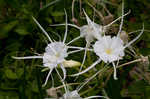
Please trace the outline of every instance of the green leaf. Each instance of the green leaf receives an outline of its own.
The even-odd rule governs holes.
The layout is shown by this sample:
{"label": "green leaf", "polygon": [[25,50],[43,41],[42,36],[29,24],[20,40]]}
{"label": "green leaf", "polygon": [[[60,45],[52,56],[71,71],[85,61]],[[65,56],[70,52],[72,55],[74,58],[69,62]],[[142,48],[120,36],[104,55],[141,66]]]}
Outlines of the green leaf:
{"label": "green leaf", "polygon": [[18,68],[16,71],[17,77],[20,78],[21,78],[22,74],[23,76],[24,70],[23,68]]}
{"label": "green leaf", "polygon": [[35,79],[32,83],[32,91],[35,92],[39,92],[39,90],[38,85],[36,80]]}
{"label": "green leaf", "polygon": [[5,72],[6,77],[10,79],[13,79],[14,80],[18,78],[16,74],[17,73],[15,73],[10,69],[6,69]]}
{"label": "green leaf", "polygon": [[150,48],[142,48],[141,50],[140,48],[140,53],[145,56],[145,55],[149,55],[150,53]]}
{"label": "green leaf", "polygon": [[64,14],[64,12],[56,11],[52,13],[52,16],[56,16],[54,17],[59,16],[63,16]]}
{"label": "green leaf", "polygon": [[147,84],[142,80],[138,81],[137,81],[133,83],[133,84],[129,86],[128,91],[130,93],[138,94],[137,93],[143,94],[143,93],[145,90],[145,88]]}
{"label": "green leaf", "polygon": [[24,27],[20,27],[16,29],[15,28],[15,32],[16,32],[20,35],[26,35],[30,33],[28,32],[27,31]]}
{"label": "green leaf", "polygon": [[15,20],[16,21],[12,21],[6,24],[3,24],[2,28],[1,26],[0,37],[3,38],[4,38],[8,36],[8,32],[10,32],[19,22]]}

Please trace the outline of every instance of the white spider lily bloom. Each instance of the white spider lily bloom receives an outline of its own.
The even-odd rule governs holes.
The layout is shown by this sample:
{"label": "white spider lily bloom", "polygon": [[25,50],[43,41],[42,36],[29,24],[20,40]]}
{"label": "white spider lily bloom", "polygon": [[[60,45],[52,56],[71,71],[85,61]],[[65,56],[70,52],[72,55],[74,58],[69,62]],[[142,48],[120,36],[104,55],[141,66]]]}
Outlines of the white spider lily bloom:
{"label": "white spider lily bloom", "polygon": [[124,44],[122,40],[118,37],[115,36],[111,38],[110,36],[105,36],[101,38],[101,40],[95,42],[94,46],[93,44],[94,51],[98,57],[106,63],[111,63],[111,62],[113,63],[114,71],[114,77],[115,81],[117,79],[116,74],[116,67],[114,63],[112,62],[122,59],[123,56],[125,55],[124,50]]}
{"label": "white spider lily bloom", "polygon": [[88,16],[84,10],[83,9],[84,15],[85,13],[86,19],[88,24],[87,25],[83,25],[80,29],[80,36],[85,36],[86,42],[88,43],[89,41],[89,43],[93,41],[95,37],[95,39],[100,39],[102,35],[103,32],[104,34],[105,30],[104,28],[103,30],[103,27],[101,25],[97,24],[92,21],[91,20]]}
{"label": "white spider lily bloom", "polygon": [[[64,38],[62,42],[53,42],[49,35],[48,34],[44,29],[34,17],[32,17],[35,22],[39,27],[45,35],[46,35],[50,42],[45,49],[45,51],[43,55],[39,56],[35,56],[19,57],[12,57],[15,59],[33,59],[38,58],[43,59],[43,63],[44,67],[48,67],[50,70],[47,76],[45,81],[44,86],[46,85],[50,75],[51,75],[51,74],[54,68],[57,71],[57,68],[55,67],[60,66],[63,72],[64,76],[64,77],[62,80],[62,78],[59,73],[60,72],[57,72],[60,78],[61,78],[63,85],[64,83],[63,81],[65,80],[66,76],[66,69],[64,67],[66,66],[62,66],[65,64],[63,64],[65,60],[66,57],[70,54],[84,50],[86,49],[84,48],[71,46],[67,46],[65,43],[67,35],[68,28],[67,25],[67,14],[65,10],[66,18],[66,28]],[[68,48],[74,49],[78,49],[76,50],[72,50],[74,51],[67,52]]]}
{"label": "white spider lily bloom", "polygon": [[[68,55],[67,50],[68,49],[66,45],[62,42],[55,42],[48,44],[48,45],[45,49],[46,52],[44,53],[43,58],[43,65],[49,67],[50,69],[52,65],[53,66],[55,67],[59,64],[63,62]],[[56,51],[54,53],[52,49],[51,48],[51,47]]]}
{"label": "white spider lily bloom", "polygon": [[87,25],[82,26],[80,29],[80,35],[81,37],[85,37],[86,42],[89,43],[93,41],[95,39],[100,39],[101,37],[101,33],[104,33],[105,32],[100,25],[95,23],[90,20],[89,19],[89,24]]}
{"label": "white spider lily bloom", "polygon": [[124,52],[124,44],[122,40],[118,37],[115,36],[111,38],[110,36],[105,36],[100,39],[101,40],[96,41],[94,45],[93,44],[94,51],[98,57],[106,63],[109,63],[114,61],[119,60],[125,55]]}

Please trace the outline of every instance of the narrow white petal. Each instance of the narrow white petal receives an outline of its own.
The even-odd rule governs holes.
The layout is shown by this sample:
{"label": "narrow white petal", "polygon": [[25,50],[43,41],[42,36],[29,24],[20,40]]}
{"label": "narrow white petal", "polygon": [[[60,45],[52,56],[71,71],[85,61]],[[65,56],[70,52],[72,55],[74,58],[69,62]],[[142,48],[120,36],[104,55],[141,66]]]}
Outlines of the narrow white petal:
{"label": "narrow white petal", "polygon": [[[87,52],[87,48],[89,47],[89,43],[86,44],[86,48],[84,54],[84,55],[81,66],[79,72],[81,72],[83,66],[85,61]],[[77,75],[76,80],[78,77]]]}
{"label": "narrow white petal", "polygon": [[68,29],[68,25],[67,22],[68,24],[67,19],[67,14],[65,9],[64,9],[66,17],[66,21],[65,26],[66,26],[65,35],[64,36],[63,43],[65,43],[67,36]]}
{"label": "narrow white petal", "polygon": [[101,98],[110,99],[108,97],[104,96],[90,96],[86,98],[83,99],[90,99],[95,98],[93,99],[97,98]]}
{"label": "narrow white petal", "polygon": [[54,88],[54,79],[52,73],[51,74],[52,84],[52,88]]}
{"label": "narrow white petal", "polygon": [[76,50],[68,52],[68,55],[71,54],[81,51],[85,50],[83,49],[78,49],[80,50]]}
{"label": "narrow white petal", "polygon": [[[80,29],[81,28],[76,25],[72,24],[68,24],[66,25],[74,27],[80,30]],[[51,26],[62,26],[66,24],[55,24],[53,25],[48,25]]]}
{"label": "narrow white petal", "polygon": [[144,25],[143,23],[143,28],[138,36],[134,39],[124,46],[124,50],[127,46],[128,47],[133,43],[143,34],[144,30]]}
{"label": "narrow white petal", "polygon": [[[92,51],[92,49],[80,47],[72,46],[68,46],[68,48],[75,49],[83,50],[87,50]],[[90,46],[89,43],[88,46]]]}
{"label": "narrow white petal", "polygon": [[97,65],[101,60],[102,59],[99,59],[90,66],[86,69],[81,72],[80,72],[76,74],[70,75],[73,76],[77,76],[85,73]]}
{"label": "narrow white petal", "polygon": [[47,83],[50,75],[53,70],[53,68],[51,68],[47,76],[44,84],[42,85],[43,87],[46,86]]}
{"label": "narrow white petal", "polygon": [[114,76],[113,74],[114,80],[115,80],[119,79],[117,77],[116,67],[114,62],[112,62],[114,69]]}
{"label": "narrow white petal", "polygon": [[65,45],[68,45],[77,40],[81,38],[82,36],[81,35],[77,37],[72,40]]}
{"label": "narrow white petal", "polygon": [[[117,21],[121,19],[123,17],[121,16],[109,24],[103,27],[106,28],[110,26],[116,22]],[[122,15],[124,16],[128,15],[131,11],[129,10],[126,14]]]}
{"label": "narrow white petal", "polygon": [[78,93],[90,80],[91,80],[101,72],[104,70],[102,69],[99,70],[99,71],[95,73],[95,74],[82,84],[77,88]]}
{"label": "narrow white petal", "polygon": [[58,75],[59,76],[62,83],[64,87],[65,91],[66,94],[68,91],[65,83],[57,69],[56,67],[55,69]]}
{"label": "narrow white petal", "polygon": [[66,77],[66,70],[63,65],[62,63],[60,66],[62,70],[64,75],[63,80],[64,81]]}
{"label": "narrow white petal", "polygon": [[42,56],[30,56],[22,57],[18,57],[12,56],[12,58],[17,59],[33,59],[38,58],[42,59],[44,57]]}
{"label": "narrow white petal", "polygon": [[123,23],[124,15],[124,1],[122,1],[122,14],[121,23],[119,29],[119,33],[118,31],[117,37],[119,37],[122,30]]}
{"label": "narrow white petal", "polygon": [[51,43],[53,42],[49,35],[48,34],[44,29],[34,17],[32,15],[32,17],[35,22],[43,32],[48,38]]}
{"label": "narrow white petal", "polygon": [[83,11],[86,17],[87,23],[90,25],[92,22],[86,13],[84,9],[83,10]]}

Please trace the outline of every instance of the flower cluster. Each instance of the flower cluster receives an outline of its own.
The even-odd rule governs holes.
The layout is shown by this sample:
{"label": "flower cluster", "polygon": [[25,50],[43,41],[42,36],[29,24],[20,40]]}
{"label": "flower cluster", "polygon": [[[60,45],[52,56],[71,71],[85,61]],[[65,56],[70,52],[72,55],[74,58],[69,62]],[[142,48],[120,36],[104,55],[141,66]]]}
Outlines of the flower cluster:
{"label": "flower cluster", "polygon": [[[67,14],[65,10],[66,17],[66,21],[65,24],[50,25],[52,26],[56,26],[65,25],[66,28],[63,41],[58,41],[52,40],[48,34],[44,29],[34,17],[32,17],[34,21],[42,31],[47,37],[49,39],[50,43],[46,46],[45,51],[42,55],[34,56],[18,57],[13,56],[14,59],[31,59],[38,58],[43,60],[43,66],[48,68],[50,69],[45,81],[44,86],[46,85],[49,78],[49,77],[54,69],[55,69],[63,84],[66,92],[65,93],[60,99],[82,99],[84,98],[81,98],[78,92],[80,90],[69,91],[66,86],[65,82],[66,76],[65,62],[68,61],[65,59],[69,56],[68,55],[84,50],[85,51],[82,63],[79,72],[75,74],[70,75],[73,76],[78,76],[82,74],[87,72],[94,67],[99,63],[102,61],[105,63],[112,63],[112,65],[114,68],[114,79],[117,80],[116,66],[115,61],[119,61],[121,58],[122,60],[125,55],[125,49],[128,47],[138,39],[142,34],[144,30],[144,26],[139,35],[134,39],[129,42],[130,43],[125,44],[123,40],[120,38],[120,34],[122,30],[123,20],[124,16],[126,16],[129,12],[125,14],[124,13],[123,9],[122,12],[122,16],[118,18],[111,23],[105,26],[103,26],[99,24],[96,23],[90,19],[84,10],[83,11],[87,21],[87,25],[82,25],[84,26],[79,27],[73,24],[69,24],[67,21]],[[92,65],[87,67],[86,69],[82,71],[82,67],[84,64],[86,58],[86,54],[87,50],[88,50],[95,53],[96,54],[98,58]],[[121,19],[121,23],[117,36],[110,37],[112,36],[109,35],[105,35],[106,29],[115,22]],[[66,42],[67,34],[68,30],[68,26],[71,26],[76,28],[80,30],[80,36],[79,36],[75,38],[71,41],[67,43]],[[81,38],[85,38],[86,44],[85,48],[80,47],[76,46],[69,46],[71,43]],[[62,69],[63,73],[63,79],[56,68],[59,67]],[[89,99],[92,98],[101,97],[105,98],[107,97],[99,96],[92,96],[88,97],[83,99]],[[70,49],[74,49],[70,51],[67,50]],[[90,43],[93,42],[93,45]],[[96,76],[95,74],[94,78]]]}

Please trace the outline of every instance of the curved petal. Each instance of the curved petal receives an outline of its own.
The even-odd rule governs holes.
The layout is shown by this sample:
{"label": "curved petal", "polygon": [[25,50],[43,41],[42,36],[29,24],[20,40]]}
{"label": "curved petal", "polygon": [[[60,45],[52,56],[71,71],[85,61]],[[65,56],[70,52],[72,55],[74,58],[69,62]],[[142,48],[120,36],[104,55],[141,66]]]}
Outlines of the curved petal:
{"label": "curved petal", "polygon": [[62,63],[60,66],[63,72],[64,76],[62,80],[65,80],[66,76],[66,70],[63,65]]}
{"label": "curved petal", "polygon": [[63,43],[65,43],[67,36],[68,27],[67,20],[67,14],[65,9],[64,9],[66,17],[66,21],[65,26],[66,26],[65,35],[64,36]]}
{"label": "curved petal", "polygon": [[48,34],[44,29],[34,17],[32,15],[32,17],[35,22],[39,27],[42,31],[48,38],[51,43],[53,42],[49,35]]}
{"label": "curved petal", "polygon": [[86,69],[81,72],[80,72],[76,74],[72,74],[71,76],[77,76],[87,72],[88,71],[97,65],[101,60],[102,59],[99,59],[90,66]]}
{"label": "curved petal", "polygon": [[[66,25],[74,27],[80,30],[80,29],[81,28],[76,25],[72,24],[68,24]],[[54,24],[52,25],[48,25],[51,26],[64,26],[66,24]]]}
{"label": "curved petal", "polygon": [[44,57],[42,56],[30,56],[22,57],[18,57],[12,56],[12,58],[17,59],[34,59],[38,58],[42,59]]}
{"label": "curved petal", "polygon": [[144,25],[143,23],[143,28],[138,36],[134,39],[124,46],[124,49],[129,46],[133,43],[143,34],[144,30]]}
{"label": "curved petal", "polygon": [[110,99],[108,97],[104,96],[90,96],[86,98],[83,99],[90,99],[95,98],[93,99],[97,98],[101,98]]}
{"label": "curved petal", "polygon": [[51,68],[47,76],[44,84],[42,85],[43,87],[46,86],[47,83],[50,75],[53,70],[53,68]]}
{"label": "curved petal", "polygon": [[119,79],[117,77],[116,67],[114,62],[112,62],[114,69],[114,75],[113,73],[114,80],[115,80]]}

